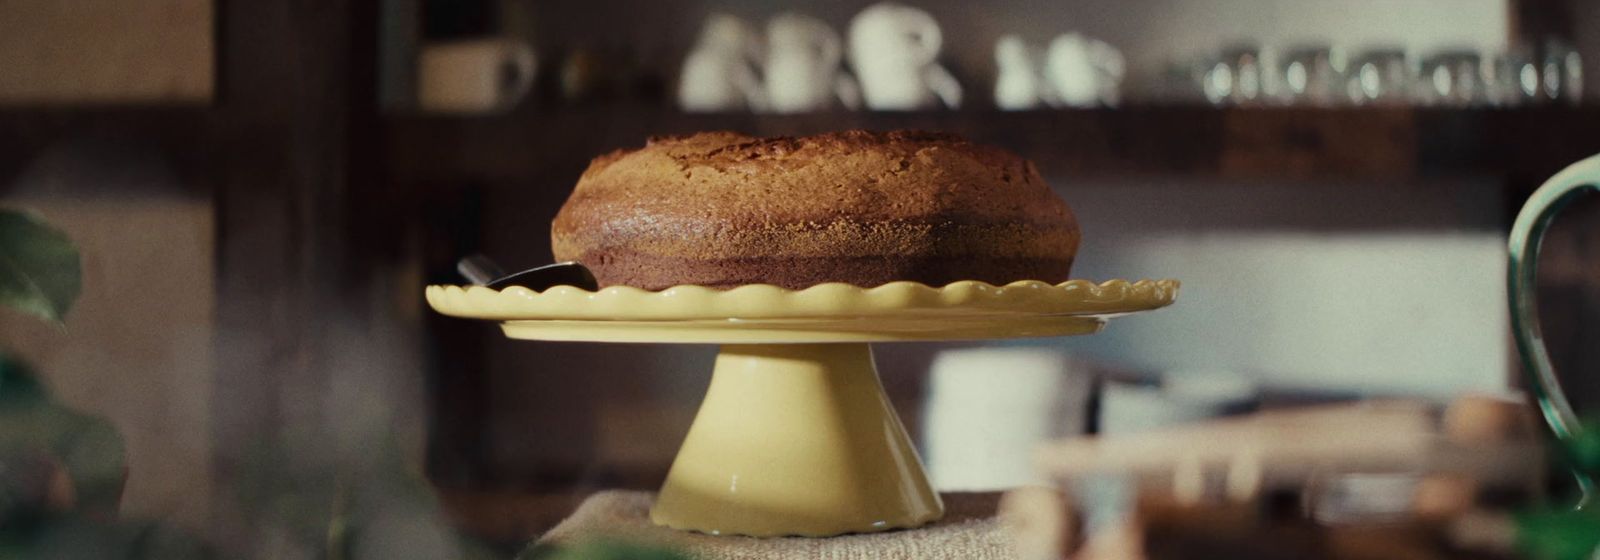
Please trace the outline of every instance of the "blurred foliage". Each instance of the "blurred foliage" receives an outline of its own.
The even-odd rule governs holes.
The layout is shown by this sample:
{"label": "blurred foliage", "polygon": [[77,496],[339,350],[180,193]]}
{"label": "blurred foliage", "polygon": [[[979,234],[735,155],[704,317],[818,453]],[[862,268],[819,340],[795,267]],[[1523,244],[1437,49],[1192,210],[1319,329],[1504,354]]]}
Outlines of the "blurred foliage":
{"label": "blurred foliage", "polygon": [[[506,559],[512,555],[453,529],[443,514],[437,496],[425,477],[410,466],[394,433],[384,431],[345,440],[346,449],[325,449],[326,455],[303,453],[308,447],[296,444],[259,447],[235,489],[238,503],[245,507],[254,525],[276,528],[281,548],[255,551],[267,557],[313,557],[341,560],[453,559],[466,560]],[[532,546],[516,557],[520,559],[579,560],[690,560],[687,556],[656,548],[606,540],[569,548]],[[302,450],[290,455],[285,449]]]}
{"label": "blurred foliage", "polygon": [[0,303],[57,323],[63,319],[81,291],[81,267],[79,253],[69,238],[32,213],[0,209]]}
{"label": "blurred foliage", "polygon": [[[1526,557],[1536,560],[1589,560],[1600,557],[1600,506],[1580,500],[1580,507],[1573,509],[1546,509],[1524,512],[1516,517],[1518,532],[1518,547]],[[1564,452],[1559,454],[1558,463],[1565,462],[1580,479],[1600,473],[1600,421],[1591,418],[1582,421],[1570,440],[1552,443]]]}
{"label": "blurred foliage", "polygon": [[1568,457],[1575,469],[1585,473],[1600,473],[1600,421],[1590,419],[1580,423],[1580,429],[1575,431],[1572,438],[1567,444]]}
{"label": "blurred foliage", "polygon": [[[226,543],[229,551],[241,549],[262,558],[325,558],[329,560],[432,559],[485,560],[509,555],[453,530],[444,518],[433,490],[422,475],[410,468],[388,424],[349,429],[336,421],[286,426],[281,439],[254,446],[231,490],[252,531],[247,544]],[[126,476],[126,452],[122,438],[108,420],[72,410],[55,400],[23,363],[0,352],[0,559],[151,559],[196,560],[224,557],[194,537],[158,524],[117,519],[117,511]],[[81,257],[69,238],[31,213],[0,209],[0,303],[60,324],[81,291]],[[687,560],[685,556],[661,550],[614,542],[600,542],[569,549],[532,547],[522,557],[558,560]]]}
{"label": "blurred foliage", "polygon": [[[283,454],[284,446],[263,446],[248,464],[248,470],[236,488],[238,503],[244,506],[254,525],[274,528],[280,548],[256,549],[257,554],[267,557],[312,557],[340,560],[454,559],[465,560],[505,559],[511,555],[453,529],[445,518],[433,488],[420,473],[408,467],[394,434],[384,433],[351,442],[357,446],[325,457],[332,462],[308,461]],[[565,549],[537,544],[515,557],[527,560],[691,560],[685,555],[650,547],[605,540]]]}
{"label": "blurred foliage", "polygon": [[73,560],[87,559],[168,560],[204,560],[216,557],[196,539],[182,533],[155,524],[108,521],[78,514],[48,514],[24,520],[13,520],[0,526],[0,558],[6,559]]}
{"label": "blurred foliage", "polygon": [[254,547],[256,555],[273,558],[286,557],[324,558],[333,560],[404,559],[408,558],[479,560],[506,557],[450,529],[431,486],[421,474],[409,466],[394,433],[376,432],[345,442],[349,447],[329,447],[336,440],[307,433],[315,442],[288,441],[256,447],[255,455],[243,462],[244,470],[233,486],[234,497],[252,526],[272,537]]}
{"label": "blurred foliage", "polygon": [[122,439],[109,421],[72,410],[57,402],[40,386],[30,370],[15,358],[0,355],[0,463],[6,467],[0,491],[0,522],[29,509],[76,510],[108,518],[115,513],[124,481],[125,450]]}
{"label": "blurred foliage", "polygon": [[[201,559],[211,557],[197,540],[158,525],[117,521],[117,511],[125,479],[126,452],[123,440],[109,420],[75,411],[54,399],[29,368],[15,357],[0,353],[0,559]],[[68,237],[31,213],[0,209],[0,303],[60,325],[81,291],[80,255]]]}
{"label": "blurred foliage", "polygon": [[1587,560],[1595,558],[1600,545],[1600,514],[1593,510],[1532,511],[1517,516],[1518,534],[1517,545],[1525,557],[1534,560]]}
{"label": "blurred foliage", "polygon": [[114,523],[124,481],[125,450],[122,439],[107,420],[72,410],[55,401],[20,361],[0,354],[0,558],[204,558],[204,553],[196,541],[152,525]]}

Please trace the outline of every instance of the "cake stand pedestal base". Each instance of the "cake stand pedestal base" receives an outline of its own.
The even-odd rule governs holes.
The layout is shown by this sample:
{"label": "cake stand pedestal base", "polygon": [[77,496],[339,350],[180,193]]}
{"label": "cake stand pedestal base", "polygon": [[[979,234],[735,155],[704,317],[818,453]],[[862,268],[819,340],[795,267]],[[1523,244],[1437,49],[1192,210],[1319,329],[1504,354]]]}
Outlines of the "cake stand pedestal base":
{"label": "cake stand pedestal base", "polygon": [[732,534],[766,537],[791,535],[826,536],[920,526],[943,516],[943,505],[929,483],[916,452],[883,391],[867,343],[832,343],[824,344],[725,344],[719,352],[709,390],[649,515],[655,524],[712,534]]}
{"label": "cake stand pedestal base", "polygon": [[916,452],[882,390],[867,342],[966,340],[1085,335],[1097,332],[1112,318],[1171,305],[1180,286],[1177,281],[1071,280],[1057,284],[1026,280],[1000,286],[964,280],[937,287],[903,281],[867,288],[832,282],[794,291],[763,283],[723,289],[684,285],[654,292],[618,285],[590,292],[563,285],[537,292],[517,285],[498,290],[480,286],[429,286],[426,293],[430,306],[446,315],[499,322],[508,338],[535,340],[674,344],[723,343],[709,391],[649,516],[655,524],[710,534],[762,536],[823,536],[916,527],[941,518],[945,506],[931,488]]}

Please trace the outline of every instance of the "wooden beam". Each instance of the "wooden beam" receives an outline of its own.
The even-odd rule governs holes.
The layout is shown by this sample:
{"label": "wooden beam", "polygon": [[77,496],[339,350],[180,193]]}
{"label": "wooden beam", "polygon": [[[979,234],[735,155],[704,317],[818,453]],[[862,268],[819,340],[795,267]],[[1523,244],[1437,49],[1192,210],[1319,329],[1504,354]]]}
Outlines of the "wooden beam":
{"label": "wooden beam", "polygon": [[499,117],[401,116],[388,119],[387,151],[394,175],[444,186],[485,182],[517,184],[554,182],[568,189],[591,158],[615,149],[639,147],[648,136],[711,130],[734,130],[757,135],[794,135],[855,128],[877,129],[915,128],[955,132],[975,141],[1004,146],[1035,162],[1048,177],[1165,176],[1235,180],[1315,181],[1332,178],[1405,182],[1419,177],[1490,176],[1547,176],[1567,163],[1600,150],[1600,137],[1586,132],[1600,121],[1600,110],[1554,106],[1511,109],[1349,108],[1253,108],[1163,107],[1145,106],[1120,109],[879,113],[825,113],[801,115],[689,114],[658,108],[575,109],[562,111],[529,110]]}
{"label": "wooden beam", "polygon": [[1550,39],[1558,39],[1570,42],[1574,36],[1574,9],[1570,0],[1511,0],[1508,4],[1510,28],[1509,33],[1510,44],[1525,44],[1530,45]]}
{"label": "wooden beam", "polygon": [[204,107],[169,105],[144,106],[72,107],[68,106],[0,108],[0,185],[11,185],[13,177],[45,151],[62,144],[72,142],[90,142],[151,148],[169,158],[182,176],[184,186],[198,190],[206,184],[202,177],[187,177],[188,172],[202,167],[203,158],[200,147],[204,146],[211,115]]}
{"label": "wooden beam", "polygon": [[[351,294],[362,294],[374,283],[371,251],[358,240],[371,240],[368,203],[378,181],[372,149],[377,133],[377,0],[219,1],[219,100],[208,149],[216,195],[218,322],[212,420],[217,489],[250,489],[292,478],[298,461],[318,464],[330,460],[308,445],[332,439],[327,398],[336,357],[343,351],[332,339],[337,330],[363,332],[368,310]],[[215,500],[220,542],[243,551],[255,550],[254,505],[231,494]]]}

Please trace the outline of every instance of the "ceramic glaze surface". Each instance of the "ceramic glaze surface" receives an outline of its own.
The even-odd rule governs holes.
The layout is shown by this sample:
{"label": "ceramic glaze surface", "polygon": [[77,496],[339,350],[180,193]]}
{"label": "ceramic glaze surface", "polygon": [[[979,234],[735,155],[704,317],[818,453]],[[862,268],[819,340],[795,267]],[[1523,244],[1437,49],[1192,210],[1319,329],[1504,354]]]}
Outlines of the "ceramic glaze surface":
{"label": "ceramic glaze surface", "polygon": [[942,516],[943,506],[929,483],[916,452],[882,390],[867,344],[819,344],[815,345],[731,345],[721,348],[707,395],[651,512],[652,520],[661,525],[710,533],[769,537],[787,535],[821,536],[919,526]]}
{"label": "ceramic glaze surface", "polygon": [[669,321],[574,321],[550,320],[506,321],[501,326],[508,338],[529,340],[657,343],[714,343],[721,344],[863,342],[883,342],[929,340],[975,340],[1005,338],[1030,338],[1092,334],[1102,329],[1107,319],[1115,315],[1071,316],[1036,315],[1020,317],[961,317],[935,316],[886,318],[852,317],[837,319],[785,319]]}
{"label": "ceramic glaze surface", "polygon": [[1589,465],[1589,468],[1573,467],[1582,494],[1576,508],[1592,509],[1600,505],[1600,470],[1594,469],[1591,462],[1582,459],[1591,453],[1584,448],[1584,427],[1565,394],[1545,346],[1539,323],[1536,295],[1539,250],[1546,230],[1560,211],[1580,197],[1600,193],[1600,154],[1573,164],[1548,180],[1533,194],[1517,216],[1509,240],[1508,301],[1513,323],[1513,334],[1540,409],[1549,427],[1572,465]]}
{"label": "ceramic glaze surface", "polygon": [[919,526],[942,517],[943,508],[904,429],[883,392],[866,342],[1062,336],[1096,333],[1112,317],[1171,305],[1180,286],[1176,280],[1091,282],[1076,279],[1057,285],[1027,281],[998,286],[964,280],[939,288],[901,281],[873,288],[828,283],[797,291],[759,284],[723,290],[687,285],[655,292],[619,286],[592,292],[562,286],[539,292],[521,288],[429,286],[425,295],[435,311],[457,317],[500,321],[507,337],[538,340],[723,344],[708,393],[651,512],[654,523],[718,535],[779,536],[825,536]]}
{"label": "ceramic glaze surface", "polygon": [[1098,332],[1110,317],[1169,306],[1176,298],[1180,283],[1174,280],[1112,280],[1097,284],[1081,279],[1054,285],[1030,280],[999,286],[965,280],[938,289],[914,282],[897,282],[869,289],[843,284],[823,284],[799,291],[767,285],[749,285],[725,291],[687,285],[656,292],[617,286],[593,292],[562,286],[539,292],[516,286],[498,290],[477,286],[429,286],[426,295],[433,309],[450,316],[501,321],[507,337],[534,340],[677,343],[877,342],[923,340],[965,340],[1083,335]]}
{"label": "ceramic glaze surface", "polygon": [[914,282],[895,282],[868,289],[839,283],[822,284],[801,290],[790,290],[768,285],[747,285],[724,291],[698,286],[680,286],[654,292],[623,286],[606,288],[595,292],[560,286],[539,292],[515,286],[499,290],[478,286],[437,285],[426,288],[426,299],[435,310],[449,316],[495,320],[579,320],[636,321],[717,319],[772,319],[917,316],[932,312],[946,317],[1026,314],[1101,315],[1141,311],[1167,306],[1175,300],[1180,284],[1175,280],[1110,280],[1098,284],[1087,280],[1070,280],[1057,285],[1036,281],[1021,281],[1002,286],[973,281],[961,281],[937,288]]}

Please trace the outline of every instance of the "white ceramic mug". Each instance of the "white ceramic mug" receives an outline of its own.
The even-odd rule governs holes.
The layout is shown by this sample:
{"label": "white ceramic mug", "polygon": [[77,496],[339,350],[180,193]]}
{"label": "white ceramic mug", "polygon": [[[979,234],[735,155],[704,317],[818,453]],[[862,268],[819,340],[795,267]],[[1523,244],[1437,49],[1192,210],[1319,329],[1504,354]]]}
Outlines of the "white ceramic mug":
{"label": "white ceramic mug", "polygon": [[842,54],[841,39],[824,21],[794,13],[783,13],[769,21],[767,31],[767,56],[765,66],[765,80],[770,110],[780,113],[793,113],[825,109],[833,102]]}
{"label": "white ceramic mug", "polygon": [[680,107],[687,111],[698,112],[728,111],[746,108],[761,110],[766,107],[765,94],[753,66],[753,61],[759,60],[762,48],[759,38],[743,20],[727,14],[711,14],[703,28],[696,45],[685,60],[679,82],[678,99]]}
{"label": "white ceramic mug", "polygon": [[936,63],[942,40],[941,32],[935,20],[927,12],[907,6],[885,2],[868,7],[853,19],[849,31],[851,63],[861,84],[862,92],[868,108],[883,110],[910,110],[928,108],[942,101],[946,106],[954,107],[960,104],[960,87],[948,73]]}
{"label": "white ceramic mug", "polygon": [[507,110],[523,98],[531,88],[537,67],[535,53],[525,42],[507,38],[489,38],[426,44],[419,50],[417,75],[418,91],[417,100],[419,108],[428,111],[467,113],[483,113]]}
{"label": "white ceramic mug", "polygon": [[1125,73],[1125,61],[1120,52],[1112,46],[1101,41],[1070,33],[1059,36],[1051,42],[1047,54],[1045,74],[1052,87],[1056,101],[1061,105],[1073,107],[1114,106],[1119,102],[1120,83]]}

